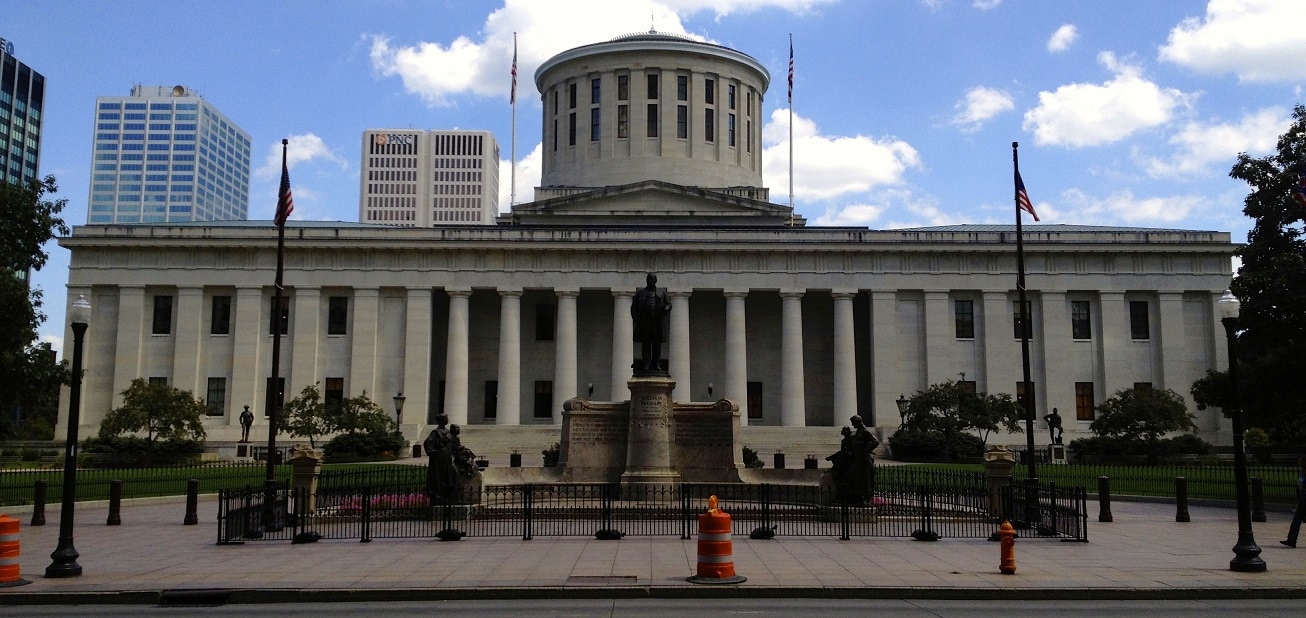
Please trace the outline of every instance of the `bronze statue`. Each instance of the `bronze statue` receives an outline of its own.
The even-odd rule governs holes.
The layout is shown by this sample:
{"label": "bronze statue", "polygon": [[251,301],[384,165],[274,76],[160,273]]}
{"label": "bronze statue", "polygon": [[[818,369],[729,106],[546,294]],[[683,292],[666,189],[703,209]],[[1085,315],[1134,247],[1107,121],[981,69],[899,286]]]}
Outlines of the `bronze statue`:
{"label": "bronze statue", "polygon": [[634,323],[633,340],[641,344],[641,355],[632,368],[638,371],[651,372],[661,371],[661,345],[666,339],[666,320],[671,310],[671,306],[667,294],[657,288],[657,275],[650,272],[646,278],[646,287],[639,289],[632,300],[631,313]]}
{"label": "bronze statue", "polygon": [[855,505],[864,505],[872,500],[874,481],[873,451],[880,443],[865,426],[860,416],[851,416],[852,428],[844,427],[840,451],[827,458],[834,464],[832,475],[840,502]]}
{"label": "bronze statue", "polygon": [[242,413],[240,414],[239,421],[242,428],[242,433],[240,442],[245,443],[249,442],[249,436],[250,430],[254,421],[254,416],[250,409],[250,406],[245,405]]}
{"label": "bronze statue", "polygon": [[1062,420],[1058,412],[1057,408],[1053,408],[1051,413],[1044,416],[1044,419],[1048,426],[1050,438],[1052,444],[1063,444],[1063,435]]}
{"label": "bronze statue", "polygon": [[423,445],[428,457],[427,490],[428,497],[432,505],[448,502],[457,495],[457,490],[460,486],[454,451],[455,436],[447,427],[448,420],[445,414],[436,415],[437,428],[433,429]]}

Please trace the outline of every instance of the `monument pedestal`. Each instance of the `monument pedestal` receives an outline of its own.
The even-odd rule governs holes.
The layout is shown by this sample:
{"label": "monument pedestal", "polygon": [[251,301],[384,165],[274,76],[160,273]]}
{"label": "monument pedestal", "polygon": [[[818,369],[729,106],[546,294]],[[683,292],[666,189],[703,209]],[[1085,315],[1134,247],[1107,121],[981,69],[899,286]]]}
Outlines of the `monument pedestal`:
{"label": "monument pedestal", "polygon": [[672,400],[671,396],[676,383],[667,375],[636,375],[628,383],[631,394],[627,440],[627,452],[625,469],[620,478],[621,484],[646,483],[675,483],[681,480],[673,466],[672,455]]}

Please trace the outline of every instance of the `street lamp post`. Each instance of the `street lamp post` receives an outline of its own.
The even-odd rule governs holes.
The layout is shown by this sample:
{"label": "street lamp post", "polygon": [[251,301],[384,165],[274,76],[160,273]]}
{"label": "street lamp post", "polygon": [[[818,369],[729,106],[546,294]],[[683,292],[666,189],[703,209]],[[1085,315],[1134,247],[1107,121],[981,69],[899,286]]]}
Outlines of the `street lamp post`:
{"label": "street lamp post", "polygon": [[396,422],[398,425],[402,425],[402,412],[406,399],[401,390],[393,399],[396,411]]}
{"label": "street lamp post", "polygon": [[1236,335],[1239,325],[1239,300],[1227,289],[1217,303],[1217,310],[1226,333],[1228,350],[1230,394],[1229,409],[1232,422],[1236,495],[1238,522],[1238,540],[1233,549],[1235,556],[1230,562],[1230,570],[1241,572],[1264,572],[1268,566],[1259,556],[1261,550],[1255,541],[1252,528],[1247,465],[1244,443],[1244,428],[1243,413],[1239,399],[1236,354]]}
{"label": "street lamp post", "polygon": [[91,305],[84,295],[79,295],[70,308],[69,316],[74,339],[64,464],[63,483],[59,538],[57,547],[51,555],[52,562],[46,569],[45,576],[49,578],[61,578],[81,576],[83,568],[78,564],[79,552],[75,549],[73,536],[76,481],[76,461],[78,438],[81,380],[83,368],[83,353],[84,335],[88,327],[91,313]]}
{"label": "street lamp post", "polygon": [[895,401],[900,415],[900,424],[905,422],[905,417],[910,405],[910,401],[905,396],[905,394],[900,394],[900,397]]}

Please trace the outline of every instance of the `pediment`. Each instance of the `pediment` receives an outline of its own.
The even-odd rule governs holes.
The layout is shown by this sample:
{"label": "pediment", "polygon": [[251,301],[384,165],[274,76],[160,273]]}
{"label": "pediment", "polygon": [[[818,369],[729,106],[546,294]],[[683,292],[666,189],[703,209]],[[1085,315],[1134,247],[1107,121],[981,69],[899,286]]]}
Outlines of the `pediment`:
{"label": "pediment", "polygon": [[785,206],[752,197],[765,194],[765,190],[753,188],[723,189],[708,189],[678,185],[657,181],[647,181],[626,185],[590,188],[541,188],[536,195],[553,195],[546,199],[515,205],[507,219],[520,224],[561,225],[685,225],[706,226],[729,225],[758,226],[790,226],[790,209]]}

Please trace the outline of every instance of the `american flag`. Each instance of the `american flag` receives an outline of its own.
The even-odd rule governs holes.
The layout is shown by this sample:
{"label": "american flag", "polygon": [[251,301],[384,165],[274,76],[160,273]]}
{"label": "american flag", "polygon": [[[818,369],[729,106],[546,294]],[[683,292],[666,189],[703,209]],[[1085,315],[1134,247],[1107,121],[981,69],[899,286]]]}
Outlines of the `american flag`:
{"label": "american flag", "polygon": [[512,81],[510,99],[510,104],[515,104],[515,97],[517,86],[517,50],[516,33],[514,33],[514,53],[511,71]]}
{"label": "american flag", "polygon": [[293,200],[290,183],[287,164],[283,156],[283,170],[279,192],[277,209],[275,222],[278,227],[283,227],[288,218],[293,211]]}
{"label": "american flag", "polygon": [[1292,190],[1292,194],[1295,201],[1302,206],[1306,206],[1306,165],[1297,169],[1298,179],[1297,183]]}
{"label": "american flag", "polygon": [[1032,216],[1036,222],[1040,220],[1033,207],[1018,169],[1015,174],[1016,197],[1018,208],[1027,212]]}
{"label": "american flag", "polygon": [[790,40],[788,75],[788,102],[792,107],[794,79],[794,57],[792,39],[792,34]]}

